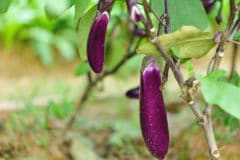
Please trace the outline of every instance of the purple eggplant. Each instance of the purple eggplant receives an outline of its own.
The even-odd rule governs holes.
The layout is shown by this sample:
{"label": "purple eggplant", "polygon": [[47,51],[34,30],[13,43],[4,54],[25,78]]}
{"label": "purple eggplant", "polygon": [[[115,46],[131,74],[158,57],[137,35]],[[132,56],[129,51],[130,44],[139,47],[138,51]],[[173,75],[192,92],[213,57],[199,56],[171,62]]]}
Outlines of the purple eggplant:
{"label": "purple eggplant", "polygon": [[145,31],[146,30],[144,30],[140,28],[136,27],[134,31],[135,35],[141,37],[146,37],[147,35]]}
{"label": "purple eggplant", "polygon": [[111,9],[114,2],[114,0],[100,0],[98,4],[98,9],[97,14],[94,20],[90,30],[89,37],[88,35],[87,52],[88,61],[90,65],[90,66],[95,73],[100,73],[102,70],[104,62],[105,46],[105,38]]}
{"label": "purple eggplant", "polygon": [[129,98],[134,99],[138,99],[139,97],[140,90],[139,87],[134,87],[136,88],[131,89],[126,92],[126,96]]}
{"label": "purple eggplant", "polygon": [[201,0],[206,12],[209,13],[211,12],[213,8],[216,1],[214,0]]}
{"label": "purple eggplant", "polygon": [[105,49],[104,44],[105,46],[105,39],[107,28],[108,23],[109,19],[109,15],[108,12],[103,12],[103,13],[97,16],[94,21],[92,25],[88,39],[87,48],[87,53],[88,61],[92,69],[95,73],[99,73],[102,71],[104,60]]}
{"label": "purple eggplant", "polygon": [[130,15],[132,20],[136,22],[139,22],[141,20],[141,16],[142,16],[140,11],[138,7],[137,6],[137,1],[135,0],[126,0],[128,10],[129,14]]}
{"label": "purple eggplant", "polygon": [[140,98],[140,119],[142,134],[146,145],[150,152],[157,158],[162,160],[168,152],[169,142],[169,134],[167,118],[162,92],[160,88],[161,82],[160,71],[156,61],[152,58],[147,57],[144,59],[143,68],[141,74]]}

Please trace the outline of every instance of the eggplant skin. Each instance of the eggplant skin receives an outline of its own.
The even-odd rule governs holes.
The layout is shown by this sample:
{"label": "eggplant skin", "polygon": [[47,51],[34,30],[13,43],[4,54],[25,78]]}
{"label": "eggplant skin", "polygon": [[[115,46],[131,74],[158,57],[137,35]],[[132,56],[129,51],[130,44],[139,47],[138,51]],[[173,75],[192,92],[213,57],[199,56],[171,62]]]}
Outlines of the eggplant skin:
{"label": "eggplant skin", "polygon": [[138,22],[140,21],[142,16],[140,11],[138,7],[137,6],[137,0],[126,0],[127,7],[129,14],[131,18],[134,22]]}
{"label": "eggplant skin", "polygon": [[102,71],[104,62],[105,46],[105,38],[108,24],[109,18],[109,13],[105,11],[99,15],[97,15],[93,23],[89,34],[87,46],[87,55],[90,66],[95,73],[99,73]]}
{"label": "eggplant skin", "polygon": [[210,13],[213,9],[214,5],[216,1],[214,0],[201,0],[203,5],[206,12],[206,13]]}
{"label": "eggplant skin", "polygon": [[160,71],[155,61],[150,62],[145,69],[144,67],[141,74],[140,97],[140,119],[142,134],[146,145],[149,150],[152,154],[154,156],[159,159],[164,159],[165,155],[167,154],[169,145],[169,134],[167,118],[162,92],[160,89],[161,79],[160,75]]}
{"label": "eggplant skin", "polygon": [[139,94],[140,90],[139,87],[134,87],[136,88],[133,88],[129,90],[126,92],[126,96],[131,99],[138,99],[139,98]]}

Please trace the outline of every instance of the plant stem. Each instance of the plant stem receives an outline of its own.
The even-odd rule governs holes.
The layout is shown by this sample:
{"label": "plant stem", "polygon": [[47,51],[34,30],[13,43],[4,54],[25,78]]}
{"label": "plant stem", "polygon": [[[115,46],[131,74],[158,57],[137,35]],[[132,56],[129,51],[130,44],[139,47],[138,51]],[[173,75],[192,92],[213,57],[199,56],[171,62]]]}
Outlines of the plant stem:
{"label": "plant stem", "polygon": [[171,31],[170,16],[169,8],[169,4],[168,0],[164,0],[165,12],[165,23],[166,21],[165,29],[165,33],[170,33]]}
{"label": "plant stem", "polygon": [[204,120],[202,124],[201,124],[204,130],[206,139],[209,147],[209,153],[211,157],[212,160],[219,160],[221,159],[219,150],[218,149],[214,135],[214,132],[213,127],[211,114],[212,112],[212,106],[208,104],[205,108],[204,113],[204,117],[203,121]]}
{"label": "plant stem", "polygon": [[237,58],[236,60],[237,56],[238,46],[237,44],[233,44],[233,49],[231,63],[231,68],[230,72],[229,79],[231,79],[235,71],[236,67],[236,62]]}
{"label": "plant stem", "polygon": [[81,110],[85,102],[87,101],[92,90],[97,84],[99,82],[106,78],[108,76],[113,74],[119,70],[127,61],[136,55],[136,49],[140,43],[141,39],[140,39],[134,47],[133,51],[131,51],[131,49],[133,45],[135,35],[133,34],[132,34],[129,40],[129,45],[127,51],[127,52],[123,58],[110,70],[106,71],[104,71],[102,75],[93,80],[90,73],[87,75],[88,79],[88,83],[87,86],[84,91],[77,104],[75,110],[70,117],[68,121],[62,131],[59,137],[61,139],[63,138],[61,137],[66,137],[66,135],[67,131],[71,128],[77,116]]}
{"label": "plant stem", "polygon": [[[236,10],[235,2],[234,0],[230,0],[230,8],[231,12],[229,18],[227,26],[221,38],[221,40],[216,50],[216,54],[215,55],[211,60],[208,66],[208,69],[207,73],[210,73],[218,69],[221,61],[224,55],[225,46],[226,44],[233,36],[236,32],[238,27],[238,25],[234,25],[234,19],[235,19],[237,11]],[[204,121],[202,124],[203,128],[205,132],[205,136],[208,143],[209,149],[209,153],[210,155],[212,160],[220,160],[221,158],[220,153],[218,149],[214,135],[212,120],[211,116],[212,110],[212,106],[208,104],[207,104],[204,110]],[[237,22],[235,24],[238,24],[238,20]]]}
{"label": "plant stem", "polygon": [[[209,153],[212,160],[220,160],[220,153],[218,149],[214,135],[211,113],[212,113],[212,106],[208,105],[205,108],[204,112],[202,113],[198,107],[194,102],[192,98],[194,93],[188,92],[195,86],[187,86],[187,89],[184,89],[184,87],[185,83],[181,72],[177,65],[172,58],[173,57],[170,57],[157,39],[157,37],[153,36],[155,34],[148,34],[149,36],[153,41],[153,42],[166,63],[171,69],[172,70],[181,90],[183,95],[187,95],[188,96],[183,96],[184,100],[188,102],[191,107],[192,110],[195,115],[199,120],[200,124],[202,125],[209,148]],[[209,64],[208,69],[208,73],[214,71],[218,68],[222,58],[224,54],[224,48],[228,40],[230,40],[239,28],[239,23],[238,19],[233,28],[234,21],[237,11],[234,0],[230,0],[231,12],[228,22],[227,26],[221,38],[221,40],[217,48],[215,56],[212,58]],[[168,0],[164,0],[165,8],[166,19],[165,20],[166,23],[164,27],[165,28],[165,32],[170,32],[170,22]],[[148,31],[148,33],[152,33],[150,31],[149,24],[148,26],[144,19],[143,18],[143,23],[145,27]],[[163,72],[166,74],[166,71]]]}
{"label": "plant stem", "polygon": [[87,101],[92,90],[96,85],[96,84],[104,79],[108,76],[115,73],[116,72],[125,64],[127,60],[128,60],[136,55],[135,51],[132,52],[127,54],[118,62],[112,70],[106,71],[101,75],[94,80],[93,81],[89,81],[86,88],[85,89],[81,97],[76,106],[75,110],[70,117],[63,130],[62,131],[60,138],[65,137],[67,132],[72,126],[74,122],[75,121],[77,116],[81,110],[85,102]]}
{"label": "plant stem", "polygon": [[234,35],[235,33],[234,31],[233,33],[231,29],[234,24],[234,21],[237,13],[237,9],[235,4],[235,0],[230,0],[230,14],[228,22],[225,30],[221,38],[221,40],[217,48],[215,56],[213,58],[214,60],[213,65],[211,71],[211,72],[216,70],[218,69],[223,56],[224,56],[224,52],[225,48],[224,50],[225,45],[229,39],[229,37],[233,37],[230,35]]}

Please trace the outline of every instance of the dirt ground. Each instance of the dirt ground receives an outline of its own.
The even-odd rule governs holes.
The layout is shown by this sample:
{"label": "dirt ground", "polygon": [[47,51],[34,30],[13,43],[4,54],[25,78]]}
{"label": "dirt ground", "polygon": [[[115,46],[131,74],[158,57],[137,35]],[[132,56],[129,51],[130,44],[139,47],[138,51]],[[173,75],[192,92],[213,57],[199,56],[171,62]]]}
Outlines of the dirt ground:
{"label": "dirt ground", "polygon": [[[93,95],[84,107],[79,118],[72,129],[68,133],[66,137],[58,137],[66,121],[62,121],[54,117],[50,118],[47,129],[39,129],[37,124],[39,120],[32,115],[26,114],[23,120],[26,123],[16,123],[16,129],[9,131],[9,121],[15,113],[21,112],[26,107],[26,101],[31,103],[35,106],[41,106],[36,111],[40,113],[50,102],[61,103],[66,98],[75,104],[85,85],[85,77],[79,78],[74,75],[74,70],[79,61],[78,57],[74,62],[66,62],[56,54],[56,63],[50,68],[44,68],[34,54],[32,54],[32,50],[19,45],[8,53],[0,48],[0,145],[0,160],[88,160],[145,160],[149,160],[153,159],[145,147],[140,132],[136,126],[132,137],[124,139],[124,134],[118,136],[118,124],[124,126],[119,120],[126,122],[134,115],[138,115],[138,102],[135,100],[129,100],[124,97],[124,94],[127,89],[135,86],[138,82],[137,75],[126,79],[107,78],[102,84],[105,89],[101,92],[95,90]],[[180,102],[180,97],[174,96],[178,98],[169,98],[167,102],[167,107],[170,112],[169,115],[171,139],[170,149],[166,159],[173,160],[203,160],[208,159],[208,151],[204,135],[201,129],[197,124],[190,110]],[[231,140],[227,141],[221,137],[221,133],[227,132],[225,128],[220,126],[217,120],[213,125],[220,134],[217,140],[223,159],[240,160],[240,130],[238,129],[229,135]],[[207,61],[203,59],[194,61],[197,67],[195,68],[197,72],[202,73],[206,72]],[[176,87],[176,83],[170,81],[166,88],[168,89],[166,94],[174,94],[179,95]],[[221,68],[230,68],[229,63],[231,56],[228,54]],[[114,144],[111,140],[115,137],[121,136],[122,140],[120,144]],[[59,144],[59,139],[66,139],[63,143]],[[22,128],[18,124],[26,124]],[[227,53],[231,52],[231,48],[229,48]],[[237,70],[240,68],[238,63]]]}

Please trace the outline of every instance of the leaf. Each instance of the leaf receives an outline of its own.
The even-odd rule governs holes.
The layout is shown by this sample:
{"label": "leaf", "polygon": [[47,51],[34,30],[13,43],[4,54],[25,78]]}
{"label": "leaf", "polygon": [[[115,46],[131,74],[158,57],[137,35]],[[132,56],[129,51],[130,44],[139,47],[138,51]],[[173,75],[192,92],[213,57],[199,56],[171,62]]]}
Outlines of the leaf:
{"label": "leaf", "polygon": [[0,13],[3,13],[7,11],[9,7],[10,3],[11,5],[12,0],[0,0]]}
{"label": "leaf", "polygon": [[76,55],[75,52],[76,54],[75,48],[73,44],[71,44],[71,42],[65,39],[63,38],[65,37],[62,37],[58,36],[60,37],[55,37],[55,38],[54,42],[57,48],[60,52],[63,57],[67,60],[72,60],[75,56]]}
{"label": "leaf", "polygon": [[[130,36],[129,35],[131,34],[126,26],[127,26],[127,21],[121,21],[123,22],[119,22],[115,23],[115,28],[111,30],[107,34],[106,50],[105,59],[105,63],[104,61],[105,68],[109,69],[114,67],[119,61],[121,59],[122,59],[127,50],[128,45]],[[120,31],[122,32],[119,32]]]}
{"label": "leaf", "polygon": [[38,42],[34,42],[33,44],[33,48],[37,51],[36,52],[40,58],[41,62],[47,67],[49,67],[53,62],[53,58],[54,60],[52,53],[53,52],[52,49],[51,45],[48,43],[41,42],[43,43]]}
{"label": "leaf", "polygon": [[[206,13],[200,0],[171,0],[167,2],[169,2],[170,20],[172,32],[182,27],[183,26],[189,25],[194,26],[199,29],[203,29],[207,28],[208,24],[208,21]],[[159,14],[157,15],[162,15],[164,12],[164,0],[152,0],[151,6],[152,6],[154,10]]]}
{"label": "leaf", "polygon": [[194,74],[194,65],[191,61],[187,61],[187,66],[188,74],[189,76],[193,76]]}
{"label": "leaf", "polygon": [[73,0],[48,0],[50,1],[46,1],[45,6],[45,11],[48,17],[51,18],[56,18],[60,16],[68,9],[73,5]]}
{"label": "leaf", "polygon": [[234,36],[234,38],[233,39],[237,41],[240,41],[240,31],[238,31]]}
{"label": "leaf", "polygon": [[74,23],[77,27],[77,25],[79,20],[83,15],[84,14],[86,9],[88,6],[88,4],[91,2],[88,0],[74,0],[75,8]]}
{"label": "leaf", "polygon": [[90,72],[91,69],[90,68],[88,63],[87,62],[83,62],[79,64],[78,64],[75,70],[75,75],[80,76],[89,72]]}
{"label": "leaf", "polygon": [[87,52],[86,49],[88,37],[93,20],[96,14],[97,9],[97,5],[95,5],[84,14],[81,18],[78,25],[78,30],[79,46],[79,51],[80,57],[82,60],[86,60],[87,59],[86,52]]}
{"label": "leaf", "polygon": [[[191,26],[185,26],[180,29],[172,33],[168,34],[161,35],[156,39],[152,41],[158,40],[168,53],[182,59],[187,58],[199,58],[205,55],[213,48],[215,44],[213,40],[213,36],[211,33],[207,32],[203,32]],[[149,55],[159,56],[160,55],[153,42],[148,42],[144,44],[141,44],[137,51],[144,54]]]}
{"label": "leaf", "polygon": [[240,101],[240,87],[238,87],[226,82],[227,81],[222,81],[218,79],[216,79],[216,75],[222,75],[222,73],[218,74],[216,71],[215,76],[212,76],[211,74],[205,77],[198,77],[198,79],[200,82],[201,86],[201,90],[204,98],[206,102],[210,103],[208,104],[213,104],[217,105],[223,109],[226,112],[230,114],[239,119],[240,119],[240,105],[239,107]]}

